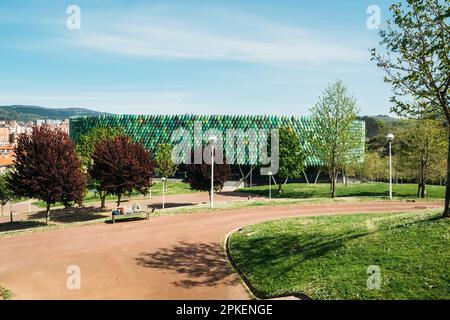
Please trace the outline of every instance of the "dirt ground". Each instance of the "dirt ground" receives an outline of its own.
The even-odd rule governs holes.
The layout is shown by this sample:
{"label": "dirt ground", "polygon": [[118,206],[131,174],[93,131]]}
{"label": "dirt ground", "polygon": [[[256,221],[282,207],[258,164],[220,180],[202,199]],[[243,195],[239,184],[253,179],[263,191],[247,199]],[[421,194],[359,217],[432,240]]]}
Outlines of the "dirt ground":
{"label": "dirt ground", "polygon": [[[222,211],[154,217],[149,220],[120,222],[114,225],[101,223],[70,228],[45,231],[0,239],[0,284],[12,291],[14,299],[248,299],[248,295],[229,267],[222,251],[222,244],[227,233],[235,228],[267,220],[289,217],[366,212],[420,210],[427,208],[436,208],[443,205],[439,202],[378,202],[339,203],[257,207]],[[81,288],[71,290],[67,288],[68,269],[72,265],[79,266],[81,273]],[[192,195],[180,195],[179,201],[192,202]],[[181,196],[187,197],[184,201]]]}

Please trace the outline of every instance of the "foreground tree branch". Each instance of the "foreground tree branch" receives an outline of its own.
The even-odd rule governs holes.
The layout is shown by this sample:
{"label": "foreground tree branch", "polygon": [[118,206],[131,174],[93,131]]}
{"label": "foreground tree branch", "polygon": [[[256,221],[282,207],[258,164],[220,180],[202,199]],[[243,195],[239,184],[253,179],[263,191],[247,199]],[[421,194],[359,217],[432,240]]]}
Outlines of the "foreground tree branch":
{"label": "foreground tree branch", "polygon": [[[448,91],[450,83],[450,35],[448,21],[450,17],[450,2],[445,0],[406,0],[406,4],[402,2],[393,4],[390,9],[393,15],[392,21],[388,21],[386,30],[380,30],[380,46],[385,48],[386,52],[375,49],[371,50],[372,60],[376,61],[378,66],[385,72],[384,81],[392,85],[395,95],[391,97],[392,106],[391,110],[401,116],[408,116],[441,119],[445,121],[447,128],[447,138],[450,142],[450,116]],[[447,154],[447,186],[443,216],[450,216],[450,145]]]}

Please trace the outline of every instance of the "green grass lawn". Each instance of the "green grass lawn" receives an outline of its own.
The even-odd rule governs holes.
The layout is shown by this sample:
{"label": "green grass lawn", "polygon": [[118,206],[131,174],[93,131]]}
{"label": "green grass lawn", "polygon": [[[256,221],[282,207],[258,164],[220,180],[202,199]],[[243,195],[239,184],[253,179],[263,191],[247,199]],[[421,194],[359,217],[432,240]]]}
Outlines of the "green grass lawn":
{"label": "green grass lawn", "polygon": [[[272,185],[272,197],[277,198],[315,198],[330,197],[329,184],[296,184],[283,185],[281,194],[278,194],[278,185]],[[338,184],[337,189],[337,197],[388,197],[389,193],[389,184],[385,183],[358,183],[356,184],[349,184],[346,186],[342,184]],[[396,185],[393,185],[393,197],[402,198],[415,198],[417,195],[417,185],[413,184],[400,184]],[[439,186],[431,185],[427,187],[427,198],[432,198],[436,199],[445,197],[445,186]],[[239,190],[245,192],[268,197],[269,195],[269,186],[257,186],[259,187],[247,188]]]}
{"label": "green grass lawn", "polygon": [[[448,270],[450,263],[450,219],[438,219],[438,212],[423,212],[388,214],[366,214],[296,218],[267,222],[247,227],[231,236],[231,252],[237,263],[257,290],[268,296],[297,292],[306,294],[314,299],[450,299],[450,277]],[[367,289],[367,268],[372,265],[380,266],[381,272],[381,289]]]}
{"label": "green grass lawn", "polygon": [[[191,190],[189,184],[182,182],[169,182],[167,187],[166,194],[180,194],[194,192],[196,191]],[[92,191],[88,191],[85,197],[84,202],[85,203],[100,202],[100,199],[98,195]],[[158,182],[152,188],[152,196],[157,196],[162,195],[162,183]],[[124,200],[129,198],[138,197],[145,197],[140,193],[134,192],[130,195],[126,195],[121,199]],[[47,204],[43,201],[37,201],[32,203],[41,208],[45,208]],[[106,201],[114,201],[118,198],[110,195],[106,197]],[[58,203],[53,206],[60,206],[63,204]],[[146,197],[150,197],[149,193]]]}

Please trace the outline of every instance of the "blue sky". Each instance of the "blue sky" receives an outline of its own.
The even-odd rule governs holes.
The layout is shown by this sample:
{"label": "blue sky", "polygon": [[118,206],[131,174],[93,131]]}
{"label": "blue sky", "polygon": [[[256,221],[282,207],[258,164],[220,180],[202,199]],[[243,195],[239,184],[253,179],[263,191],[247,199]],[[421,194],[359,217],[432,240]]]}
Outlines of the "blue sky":
{"label": "blue sky", "polygon": [[[363,115],[389,114],[390,87],[382,82],[382,74],[369,58],[368,49],[378,45],[378,31],[368,29],[366,25],[368,6],[376,4],[381,8],[382,25],[388,13],[389,0],[353,0],[231,1],[102,1],[59,1],[1,0],[0,5],[0,105],[27,104],[55,107],[84,107],[112,113],[175,114],[193,113],[204,114],[269,114],[306,115],[327,85],[340,78],[354,95]],[[81,30],[70,30],[66,27],[67,7],[73,4],[81,8]]]}

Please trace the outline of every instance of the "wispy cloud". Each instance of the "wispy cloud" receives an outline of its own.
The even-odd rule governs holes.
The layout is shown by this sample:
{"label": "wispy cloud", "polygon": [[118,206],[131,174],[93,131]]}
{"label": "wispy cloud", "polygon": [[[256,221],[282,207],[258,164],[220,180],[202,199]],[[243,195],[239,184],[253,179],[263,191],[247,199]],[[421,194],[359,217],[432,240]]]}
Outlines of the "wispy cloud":
{"label": "wispy cloud", "polygon": [[170,17],[163,19],[142,18],[142,13],[128,12],[123,20],[117,18],[112,21],[101,16],[96,16],[93,23],[79,31],[71,32],[68,37],[63,38],[64,42],[78,48],[90,49],[120,55],[139,57],[170,59],[191,59],[236,61],[267,64],[273,64],[293,66],[322,66],[335,63],[357,63],[367,60],[367,51],[340,43],[323,35],[298,28],[274,23],[253,17],[244,18],[229,14],[216,21],[210,17],[205,17],[205,23],[175,20]]}

